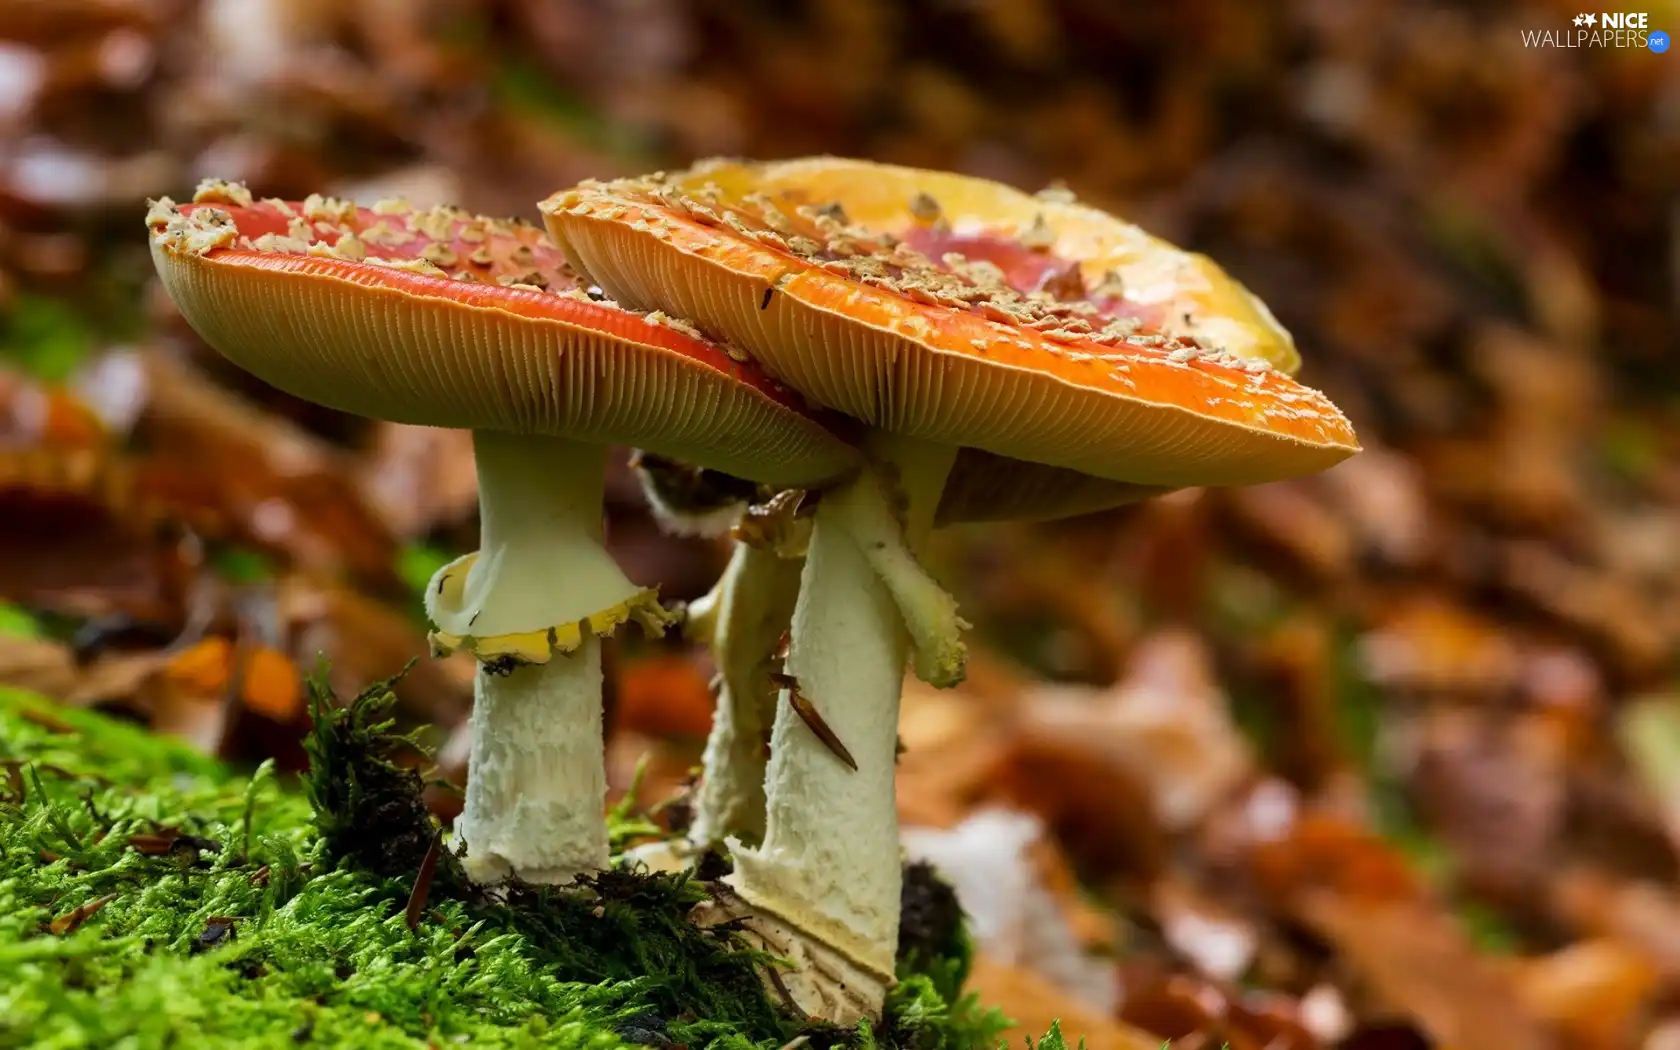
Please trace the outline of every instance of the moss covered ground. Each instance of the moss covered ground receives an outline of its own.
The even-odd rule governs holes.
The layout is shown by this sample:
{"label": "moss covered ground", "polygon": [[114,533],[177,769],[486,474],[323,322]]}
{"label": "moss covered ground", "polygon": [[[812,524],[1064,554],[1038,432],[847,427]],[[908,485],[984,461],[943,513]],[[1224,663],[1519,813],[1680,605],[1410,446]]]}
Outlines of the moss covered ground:
{"label": "moss covered ground", "polygon": [[[683,919],[708,888],[685,878],[618,871],[568,892],[519,888],[495,900],[467,885],[418,797],[422,782],[402,753],[410,746],[381,724],[389,693],[381,685],[346,705],[318,692],[310,777],[302,784],[282,784],[265,768],[244,775],[131,726],[0,689],[0,1047],[135,1049],[179,1046],[368,1048],[681,1046],[690,1050],[785,1046],[992,1050],[1004,1020],[959,992],[967,954],[960,920],[936,883],[918,877],[902,977],[881,1025],[851,1030],[811,1028],[772,1003],[731,930],[702,931]],[[1039,1047],[1062,1050],[1054,1031]]]}

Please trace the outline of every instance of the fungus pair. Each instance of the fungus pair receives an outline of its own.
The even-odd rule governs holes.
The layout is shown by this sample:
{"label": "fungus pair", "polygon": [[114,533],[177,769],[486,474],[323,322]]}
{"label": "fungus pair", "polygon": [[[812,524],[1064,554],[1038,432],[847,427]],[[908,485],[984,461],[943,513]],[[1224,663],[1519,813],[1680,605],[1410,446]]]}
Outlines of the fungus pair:
{"label": "fungus pair", "polygon": [[435,654],[464,649],[478,658],[467,799],[456,829],[475,880],[559,883],[607,865],[599,640],[630,619],[658,634],[673,620],[653,592],[630,583],[603,547],[603,486],[608,444],[629,443],[775,485],[817,485],[855,470],[857,452],[790,390],[733,360],[728,350],[662,313],[629,311],[584,288],[540,230],[528,224],[487,220],[445,208],[419,212],[393,201],[365,208],[329,199],[255,201],[242,187],[209,182],[188,206],[160,200],[148,215],[155,264],[184,317],[224,356],[280,390],[315,403],[376,419],[471,429],[479,484],[481,547],[439,570],[425,592]]}
{"label": "fungus pair", "polygon": [[800,964],[786,984],[800,1008],[843,1023],[876,1012],[892,979],[901,875],[893,781],[898,703],[905,666],[937,686],[961,680],[964,654],[955,604],[916,562],[931,528],[950,522],[1054,517],[1119,504],[1182,486],[1269,481],[1321,470],[1358,449],[1351,428],[1325,397],[1288,379],[1299,358],[1265,308],[1211,264],[1058,194],[1033,197],[984,180],[827,158],[762,165],[711,162],[679,174],[579,185],[542,203],[553,247],[534,228],[391,205],[255,202],[236,187],[210,185],[186,208],[161,202],[149,218],[159,272],[189,321],[223,354],[277,387],[315,402],[378,418],[473,429],[481,476],[482,548],[440,571],[427,595],[438,649],[466,648],[480,659],[467,808],[458,827],[474,877],[558,881],[602,863],[599,636],[631,618],[657,633],[672,620],[651,594],[630,585],[599,546],[604,444],[635,444],[668,493],[682,488],[670,460],[810,496],[777,499],[748,523],[714,599],[691,611],[689,628],[712,641],[724,682],[696,835],[729,841],[736,867],[729,880],[763,944]]}

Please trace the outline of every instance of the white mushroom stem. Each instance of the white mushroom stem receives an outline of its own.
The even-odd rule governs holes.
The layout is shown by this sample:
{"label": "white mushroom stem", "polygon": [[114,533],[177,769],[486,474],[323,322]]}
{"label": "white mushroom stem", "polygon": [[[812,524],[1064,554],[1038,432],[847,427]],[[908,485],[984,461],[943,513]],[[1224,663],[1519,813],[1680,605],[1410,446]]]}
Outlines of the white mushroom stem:
{"label": "white mushroom stem", "polygon": [[776,550],[738,541],[725,572],[701,609],[718,675],[718,698],[703,760],[705,773],[697,794],[695,815],[688,837],[698,848],[721,844],[730,835],[751,845],[763,839],[766,817],[765,781],[770,731],[779,691],[771,676],[778,668],[776,657],[781,638],[790,627],[802,573],[801,559],[783,557]]}
{"label": "white mushroom stem", "polygon": [[590,635],[577,652],[555,656],[549,663],[521,666],[504,677],[481,671],[476,678],[471,722],[472,742],[464,810],[455,825],[457,837],[467,844],[466,869],[472,881],[489,884],[515,877],[529,883],[566,883],[582,873],[607,867],[608,843],[603,807],[606,785],[603,752],[601,641]]}
{"label": "white mushroom stem", "polygon": [[532,883],[561,883],[607,864],[608,850],[603,814],[605,776],[602,737],[602,674],[599,636],[608,633],[650,598],[626,579],[603,547],[604,447],[554,439],[475,431],[481,522],[481,550],[441,569],[428,589],[427,608],[444,646],[472,650],[482,663],[476,684],[465,808],[455,830],[467,847],[467,870],[476,882],[498,882],[513,876]]}
{"label": "white mushroom stem", "polygon": [[[875,466],[845,488],[827,493],[819,504],[795,613],[786,671],[859,766],[855,773],[812,732],[784,692],[774,723],[767,780],[767,828],[762,846],[755,850],[736,848],[732,883],[751,908],[799,931],[815,947],[812,957],[830,985],[860,972],[880,986],[862,997],[859,989],[812,988],[810,998],[826,1010],[848,997],[865,1012],[878,1012],[880,994],[893,978],[900,906],[901,864],[894,787],[899,701],[911,639],[905,610],[924,635],[919,646],[960,668],[959,622],[947,602],[930,599],[932,585],[910,554],[923,544],[957,450],[953,448],[877,433],[869,446]],[[882,529],[883,514],[896,527]]]}

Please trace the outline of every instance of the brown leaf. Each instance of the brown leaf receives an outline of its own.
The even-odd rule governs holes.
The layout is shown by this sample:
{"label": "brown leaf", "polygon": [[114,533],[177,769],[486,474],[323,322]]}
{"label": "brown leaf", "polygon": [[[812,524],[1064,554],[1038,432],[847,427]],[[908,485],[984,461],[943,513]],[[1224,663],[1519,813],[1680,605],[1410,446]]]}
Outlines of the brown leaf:
{"label": "brown leaf", "polygon": [[1472,709],[1437,708],[1424,712],[1413,727],[1417,750],[1411,755],[1413,792],[1421,818],[1453,847],[1460,877],[1487,896],[1520,899],[1534,882],[1548,875],[1552,844],[1562,829],[1567,798],[1566,740],[1561,723],[1551,719]]}
{"label": "brown leaf", "polygon": [[279,555],[308,570],[348,570],[372,584],[399,592],[401,585],[393,576],[396,542],[350,472],[347,456],[282,418],[268,414],[214,383],[195,369],[158,352],[141,353],[146,396],[133,433],[153,458],[194,474],[209,489],[234,538]]}
{"label": "brown leaf", "polygon": [[1555,1045],[1519,996],[1511,980],[1478,951],[1449,917],[1422,901],[1373,901],[1320,890],[1307,893],[1299,902],[1300,915],[1329,942],[1379,1006],[1400,1010],[1419,1024],[1442,1046],[1465,1049],[1499,1046],[1503,1050],[1544,1050]]}
{"label": "brown leaf", "polygon": [[82,905],[52,920],[48,927],[53,935],[64,936],[73,932],[105,906],[118,898],[119,894],[109,894]]}
{"label": "brown leaf", "polygon": [[303,710],[303,684],[299,670],[286,655],[269,646],[253,646],[245,655],[241,668],[240,696],[248,710],[280,723],[292,723]]}
{"label": "brown leaf", "polygon": [[1353,567],[1355,550],[1352,535],[1343,520],[1311,493],[1304,483],[1284,482],[1218,492],[1225,527],[1258,556],[1315,582],[1346,578]]}
{"label": "brown leaf", "polygon": [[[353,695],[371,681],[389,678],[427,649],[422,625],[391,606],[375,600],[353,588],[290,573],[276,584],[277,612],[289,639],[289,650],[310,673],[319,653],[328,661],[329,684],[341,695]],[[444,728],[453,727],[469,710],[477,662],[464,653],[444,659],[421,659],[395,689],[404,710],[416,720]]]}
{"label": "brown leaf", "polygon": [[1019,734],[1022,742],[1080,752],[1141,785],[1150,795],[1155,819],[1169,831],[1182,831],[1197,825],[1251,773],[1255,759],[1231,720],[1225,698],[1213,675],[1210,652],[1196,636],[1182,632],[1164,632],[1145,639],[1134,650],[1125,678],[1107,691],[1076,687],[1041,687],[1026,696]]}
{"label": "brown leaf", "polygon": [[1333,814],[1311,812],[1293,816],[1283,829],[1267,828],[1265,838],[1251,845],[1250,861],[1259,887],[1281,910],[1292,911],[1300,900],[1322,892],[1375,905],[1390,903],[1414,903],[1423,899],[1424,888],[1402,855],[1375,833]]}
{"label": "brown leaf", "polygon": [[1631,948],[1611,940],[1601,939],[1579,942],[1518,966],[1517,987],[1529,1010],[1559,1030],[1569,1050],[1612,1050],[1631,1045],[1634,1031],[1649,1000],[1657,989],[1658,975],[1651,963]]}
{"label": "brown leaf", "polygon": [[442,849],[441,831],[438,836],[434,838],[421,863],[405,909],[405,922],[410,931],[416,929],[426,906],[439,857]]}
{"label": "brown leaf", "polygon": [[996,1007],[1016,1023],[1007,1037],[1012,1043],[1026,1033],[1035,1038],[1047,1031],[1053,1022],[1059,1022],[1064,1036],[1072,1047],[1083,1039],[1088,1050],[1162,1050],[1159,1039],[1084,1007],[1050,982],[1028,971],[998,962],[982,951],[975,955],[968,988],[979,994],[982,1001]]}
{"label": "brown leaf", "polygon": [[1432,697],[1441,695],[1494,697],[1512,689],[1521,671],[1520,655],[1510,636],[1497,625],[1470,610],[1440,596],[1419,596],[1397,603],[1380,617],[1380,626],[1360,640],[1360,652],[1367,674],[1378,685]]}
{"label": "brown leaf", "polygon": [[417,538],[442,526],[469,520],[477,510],[477,483],[471,431],[381,423],[376,427],[373,446],[355,468],[367,492],[394,534],[405,539]]}
{"label": "brown leaf", "polygon": [[1647,881],[1624,880],[1579,864],[1557,874],[1548,887],[1552,907],[1562,925],[1590,936],[1605,938],[1633,949],[1652,964],[1668,982],[1680,978],[1680,897],[1669,886]]}
{"label": "brown leaf", "polygon": [[69,648],[60,643],[46,639],[0,635],[0,683],[55,698],[63,698],[73,690],[79,674]]}
{"label": "brown leaf", "polygon": [[802,694],[797,680],[793,676],[777,672],[770,675],[772,683],[785,690],[790,704],[810,731],[816,736],[833,755],[855,772],[859,769],[856,760],[823,718],[813,702]]}

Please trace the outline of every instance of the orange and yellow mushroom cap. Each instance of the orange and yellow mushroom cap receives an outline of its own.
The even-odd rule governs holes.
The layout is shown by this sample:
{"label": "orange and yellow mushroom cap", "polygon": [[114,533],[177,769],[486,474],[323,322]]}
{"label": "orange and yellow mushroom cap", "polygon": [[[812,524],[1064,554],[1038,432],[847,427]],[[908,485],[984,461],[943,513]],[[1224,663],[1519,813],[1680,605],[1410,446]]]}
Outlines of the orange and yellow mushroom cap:
{"label": "orange and yellow mushroom cap", "polygon": [[[1043,200],[986,180],[829,158],[760,164],[710,162],[680,173],[581,185],[543,202],[548,229],[576,266],[625,303],[692,315],[808,399],[883,429],[1014,460],[1063,472],[1054,485],[1088,504],[1102,500],[1079,476],[1121,483],[1124,499],[1171,487],[1270,481],[1319,471],[1359,450],[1351,425],[1327,398],[1284,374],[1298,360],[1287,335],[1253,297],[1202,257],[1179,251],[1108,215],[1059,199]],[[997,515],[998,505],[978,483],[945,520]]]}

